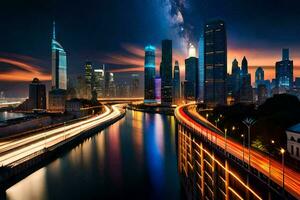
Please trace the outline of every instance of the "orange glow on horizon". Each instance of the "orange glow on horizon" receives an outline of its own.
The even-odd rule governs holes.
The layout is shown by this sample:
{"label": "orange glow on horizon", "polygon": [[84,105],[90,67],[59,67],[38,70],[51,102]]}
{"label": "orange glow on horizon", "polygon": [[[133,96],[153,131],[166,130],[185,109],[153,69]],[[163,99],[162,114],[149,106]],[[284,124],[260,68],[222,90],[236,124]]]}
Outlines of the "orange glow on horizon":
{"label": "orange glow on horizon", "polygon": [[0,75],[0,81],[32,81],[34,77],[38,78],[42,81],[46,81],[51,80],[51,76],[50,74],[46,74],[41,72],[41,67],[30,64],[25,62],[12,59],[4,58],[0,58],[0,63],[5,63],[16,67],[19,69],[14,69],[10,71],[6,72],[2,72]]}

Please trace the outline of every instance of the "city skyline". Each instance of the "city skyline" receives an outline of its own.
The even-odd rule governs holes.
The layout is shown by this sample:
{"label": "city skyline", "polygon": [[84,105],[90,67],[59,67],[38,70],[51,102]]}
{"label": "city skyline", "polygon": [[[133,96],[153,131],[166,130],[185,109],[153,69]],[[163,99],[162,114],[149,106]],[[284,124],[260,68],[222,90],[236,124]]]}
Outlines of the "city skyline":
{"label": "city skyline", "polygon": [[[184,71],[184,60],[187,56],[187,40],[191,40],[195,45],[200,37],[200,30],[207,19],[215,18],[223,18],[227,25],[228,43],[228,72],[231,71],[231,63],[235,57],[239,61],[246,55],[249,63],[249,70],[252,76],[252,84],[256,67],[264,67],[266,80],[275,77],[275,64],[281,57],[281,48],[290,48],[291,58],[294,62],[294,77],[300,76],[300,69],[299,40],[297,36],[300,31],[297,27],[289,31],[299,14],[298,10],[299,2],[293,1],[283,4],[272,2],[273,7],[268,7],[270,1],[244,2],[234,1],[227,5],[217,0],[211,2],[205,1],[199,2],[194,0],[188,1],[166,0],[147,1],[143,4],[137,1],[133,0],[126,4],[120,1],[112,2],[99,2],[91,0],[86,4],[79,2],[70,5],[63,1],[58,5],[53,2],[42,4],[37,1],[32,1],[28,3],[5,2],[1,22],[2,26],[6,31],[1,33],[0,62],[1,70],[0,81],[4,87],[17,88],[13,82],[30,82],[35,76],[42,81],[47,81],[51,79],[51,61],[49,57],[49,43],[52,31],[51,23],[55,19],[57,23],[57,35],[63,43],[68,55],[68,73],[72,75],[83,71],[79,68],[89,59],[96,65],[109,64],[112,72],[143,72],[143,47],[149,43],[160,48],[160,41],[167,38],[172,39],[174,44],[173,55],[173,63],[178,60],[181,70]],[[81,15],[90,12],[94,15],[84,17],[76,16],[76,20],[65,16],[73,16],[82,6],[86,8]],[[281,20],[272,20],[272,14],[264,13],[267,8],[272,10],[276,19],[278,11],[281,11]],[[157,47],[156,69],[158,70],[162,51]],[[124,37],[119,37],[119,29],[127,26]],[[114,23],[119,24],[120,28],[106,26],[110,20]],[[14,10],[16,15],[11,16],[8,24],[6,14]],[[106,8],[112,12],[95,12],[99,7]],[[215,3],[223,7],[215,10],[212,9]],[[135,17],[143,14],[143,18],[136,21]],[[38,22],[34,21],[36,15],[40,16]],[[142,27],[150,34],[143,34]],[[199,12],[205,9],[213,12]],[[245,16],[254,16],[253,20]],[[65,12],[59,12],[68,7]],[[124,7],[128,12],[122,11]],[[30,14],[33,10],[38,12]],[[130,13],[131,9],[136,12]],[[106,32],[101,31],[104,27]],[[290,8],[287,12],[286,7]]]}

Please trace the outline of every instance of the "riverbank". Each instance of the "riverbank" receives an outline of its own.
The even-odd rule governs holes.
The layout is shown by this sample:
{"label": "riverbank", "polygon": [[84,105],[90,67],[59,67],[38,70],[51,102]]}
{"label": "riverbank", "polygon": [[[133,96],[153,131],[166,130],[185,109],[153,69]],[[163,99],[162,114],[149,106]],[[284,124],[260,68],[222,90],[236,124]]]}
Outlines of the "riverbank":
{"label": "riverbank", "polygon": [[[118,108],[114,108],[108,115],[103,113],[103,117],[97,118],[94,120],[89,120],[84,125],[82,122],[78,122],[78,125],[75,124],[71,125],[69,130],[66,126],[66,130],[62,130],[54,135],[50,137],[49,134],[51,133],[41,135],[41,138],[31,141],[27,144],[22,144],[21,146],[17,147],[12,146],[12,150],[7,150],[7,153],[3,152],[0,158],[0,162],[2,166],[0,169],[0,190],[4,191],[11,186],[22,179],[46,164],[50,162],[63,152],[73,147],[84,140],[84,139],[89,137],[93,134],[95,130],[101,130],[105,128],[114,123],[120,119],[125,116],[125,110],[118,110]],[[29,138],[24,138],[24,142],[29,140],[33,140]],[[26,153],[26,156],[20,157],[17,155],[22,155]],[[23,143],[22,140],[18,142]],[[35,149],[31,148],[33,145]],[[84,129],[82,130],[83,125]],[[5,147],[6,150],[8,147]]]}

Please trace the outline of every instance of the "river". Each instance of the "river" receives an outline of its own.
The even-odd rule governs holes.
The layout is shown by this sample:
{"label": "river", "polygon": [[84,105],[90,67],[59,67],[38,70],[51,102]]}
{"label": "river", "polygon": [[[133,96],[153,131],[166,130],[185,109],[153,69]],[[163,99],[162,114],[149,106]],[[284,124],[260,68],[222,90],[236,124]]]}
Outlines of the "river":
{"label": "river", "polygon": [[10,200],[60,199],[154,199],[181,199],[181,194],[177,167],[175,117],[156,114],[150,114],[128,110],[126,116],[122,119],[109,127],[83,142],[49,164],[30,175],[10,188],[6,192],[6,198]]}

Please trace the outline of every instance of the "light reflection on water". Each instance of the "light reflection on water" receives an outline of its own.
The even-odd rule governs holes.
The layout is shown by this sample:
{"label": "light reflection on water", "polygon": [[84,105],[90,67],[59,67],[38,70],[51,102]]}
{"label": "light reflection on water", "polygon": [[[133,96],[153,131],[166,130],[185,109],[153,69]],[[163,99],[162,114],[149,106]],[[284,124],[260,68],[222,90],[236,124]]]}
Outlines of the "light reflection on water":
{"label": "light reflection on water", "polygon": [[165,116],[157,114],[145,114],[140,112],[128,111],[126,117],[93,137],[84,141],[84,142],[68,152],[45,167],[37,171],[7,190],[6,195],[8,199],[20,199],[24,200],[43,199],[180,199],[180,190],[177,169],[175,131],[175,122],[174,117]]}

